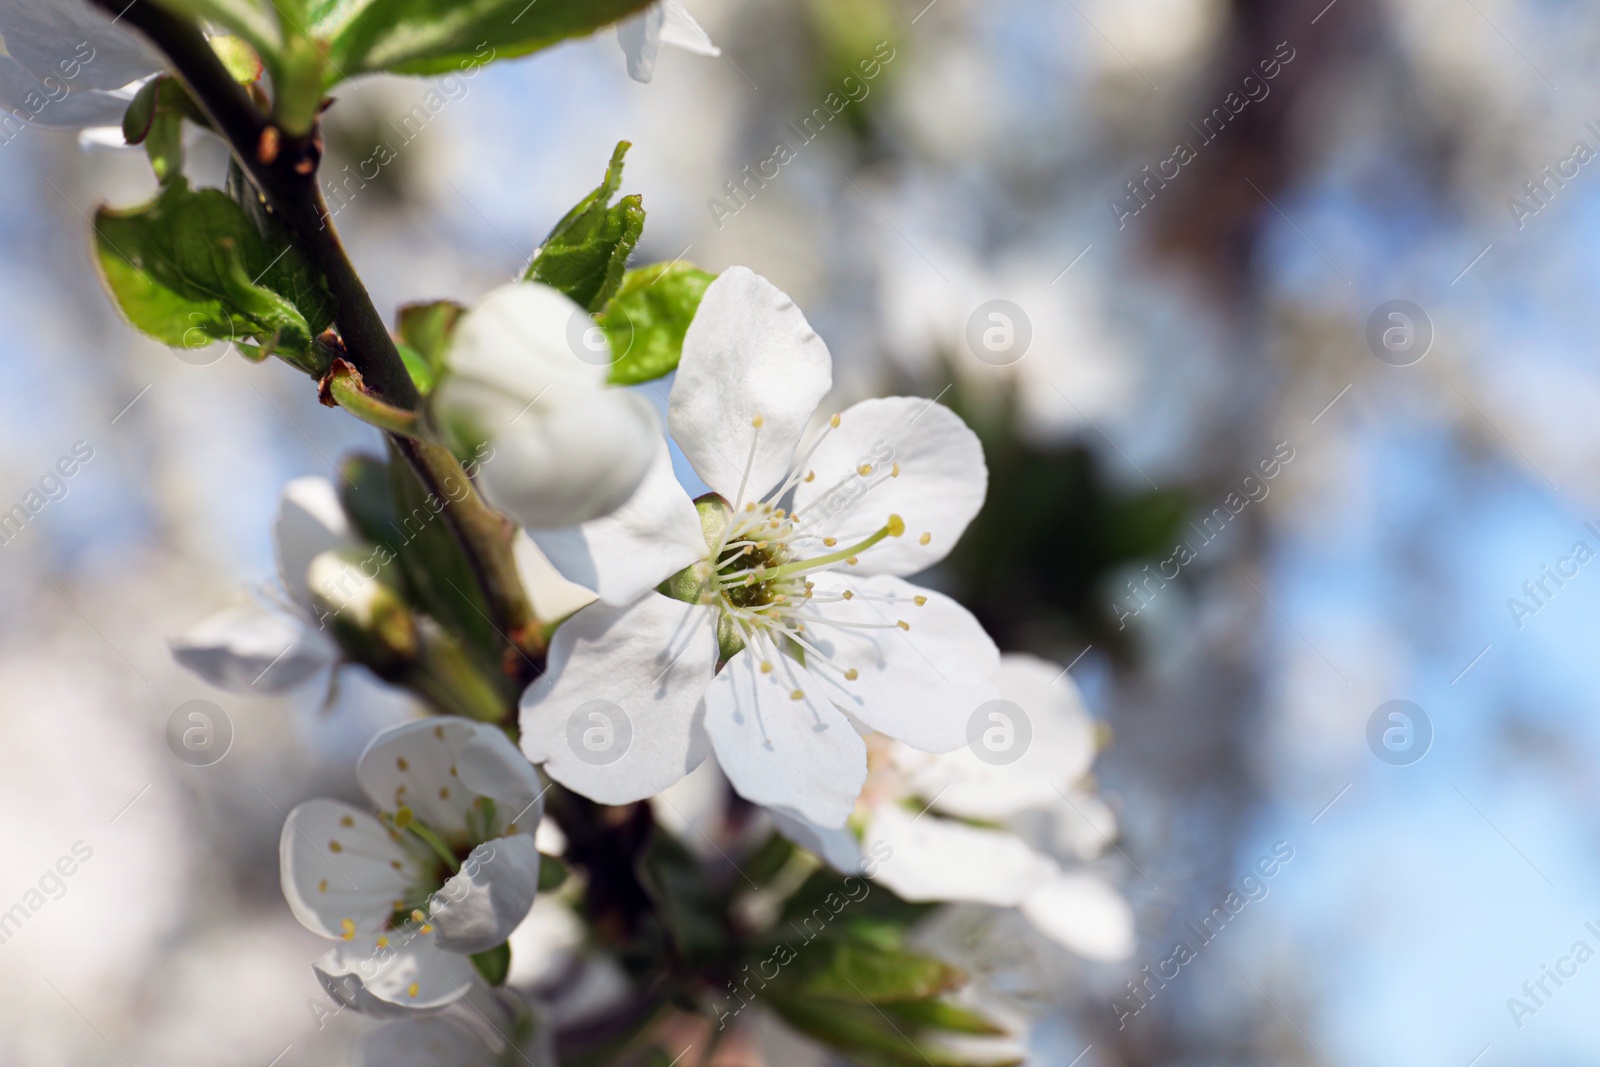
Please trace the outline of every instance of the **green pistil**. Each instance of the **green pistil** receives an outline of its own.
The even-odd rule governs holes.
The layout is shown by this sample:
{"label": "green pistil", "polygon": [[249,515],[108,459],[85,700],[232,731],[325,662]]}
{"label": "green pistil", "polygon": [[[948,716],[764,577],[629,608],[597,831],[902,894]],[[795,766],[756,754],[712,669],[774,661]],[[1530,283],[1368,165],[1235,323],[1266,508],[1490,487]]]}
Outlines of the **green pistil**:
{"label": "green pistil", "polygon": [[840,549],[828,555],[798,561],[780,566],[767,576],[767,580],[779,580],[845,561],[860,554],[888,537],[898,537],[904,534],[905,525],[900,516],[891,514],[886,525],[856,545]]}
{"label": "green pistil", "polygon": [[459,872],[460,866],[458,861],[445,843],[434,831],[414,819],[414,814],[409,807],[401,807],[395,814],[392,821],[396,830],[409,833],[424,843],[437,855],[441,858],[452,872]]}

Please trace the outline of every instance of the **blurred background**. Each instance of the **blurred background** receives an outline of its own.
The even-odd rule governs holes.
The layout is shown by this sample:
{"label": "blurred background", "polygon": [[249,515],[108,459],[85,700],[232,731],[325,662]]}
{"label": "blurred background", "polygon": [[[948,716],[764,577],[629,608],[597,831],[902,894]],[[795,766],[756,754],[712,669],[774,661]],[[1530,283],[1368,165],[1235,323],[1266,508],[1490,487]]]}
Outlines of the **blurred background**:
{"label": "blurred background", "polygon": [[[793,295],[834,352],[838,404],[887,391],[940,397],[984,436],[993,477],[987,511],[934,581],[975,608],[1000,643],[1069,665],[1111,741],[1096,767],[1121,830],[1103,865],[1135,905],[1140,944],[1126,963],[1088,964],[1028,951],[1015,930],[968,930],[968,965],[1040,1016],[1034,1062],[1053,1065],[1390,1064],[1486,1067],[1592,1063],[1600,964],[1551,981],[1578,941],[1600,950],[1600,779],[1596,779],[1600,553],[1600,377],[1590,353],[1600,321],[1600,113],[1591,7],[1525,0],[686,0],[725,56],[664,52],[652,85],[631,83],[612,33],[448,82],[380,78],[345,87],[328,117],[329,178],[347,181],[382,143],[397,149],[375,178],[350,180],[336,219],[382,309],[420,298],[472,299],[518,273],[553,222],[598,181],[615,141],[633,141],[624,184],[650,211],[639,259],[750,266]],[[292,919],[276,885],[282,813],[309,795],[353,793],[353,757],[405,704],[352,673],[281,699],[226,698],[173,666],[164,641],[273,575],[269,527],[280,486],[378,439],[317,402],[300,374],[212,350],[182,357],[125,328],[96,284],[86,217],[97,204],[141,201],[153,187],[140,153],[81,149],[72,136],[29,128],[0,146],[0,511],[39,489],[50,502],[0,548],[0,911],[42,887],[50,900],[0,944],[0,1065],[303,1065],[347,1062],[362,1021],[328,1017],[309,965],[324,946]],[[235,734],[222,763],[191,768],[167,749],[167,719],[191,698],[221,702]],[[1193,930],[1271,856],[1277,871],[1203,947]],[[1199,950],[1170,981],[1149,980],[1181,939]],[[202,173],[222,173],[215,145],[196,147]],[[431,88],[445,104],[400,126]],[[76,473],[40,484],[69,455]]]}

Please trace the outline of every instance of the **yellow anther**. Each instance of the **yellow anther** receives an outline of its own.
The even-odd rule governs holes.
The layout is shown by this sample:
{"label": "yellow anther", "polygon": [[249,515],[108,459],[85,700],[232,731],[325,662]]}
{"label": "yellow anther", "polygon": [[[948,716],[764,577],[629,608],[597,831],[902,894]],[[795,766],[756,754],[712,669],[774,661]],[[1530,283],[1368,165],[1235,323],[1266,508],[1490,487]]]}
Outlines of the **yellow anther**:
{"label": "yellow anther", "polygon": [[399,860],[391,860],[390,866],[395,870],[399,871],[403,870],[403,863]]}
{"label": "yellow anther", "polygon": [[760,429],[763,426],[764,420],[762,416],[758,414],[751,421],[752,427]]}
{"label": "yellow anther", "polygon": [[837,545],[837,539],[832,537],[823,537],[823,543],[825,547],[833,547]]}
{"label": "yellow anther", "polygon": [[340,824],[345,827],[354,827],[354,818],[347,814],[340,818]]}
{"label": "yellow anther", "polygon": [[857,557],[851,556],[846,559],[845,563],[852,566],[857,565],[859,561]]}
{"label": "yellow anther", "polygon": [[802,480],[807,483],[812,482],[815,478],[815,471],[813,470],[808,472]]}
{"label": "yellow anther", "polygon": [[419,933],[426,935],[432,932],[434,928],[431,924],[425,923],[420,927]]}
{"label": "yellow anther", "polygon": [[389,939],[385,936],[381,936],[377,938],[375,943],[376,947],[381,949],[387,947],[389,943]]}
{"label": "yellow anther", "polygon": [[919,538],[919,544],[926,546],[931,543],[931,533],[925,531]]}
{"label": "yellow anther", "polygon": [[753,512],[757,510],[757,506],[755,502],[747,503],[744,510],[747,512]]}
{"label": "yellow anther", "polygon": [[323,893],[327,892],[328,882],[325,878],[318,882],[318,892]]}
{"label": "yellow anther", "polygon": [[342,852],[343,847],[338,840],[334,839],[329,841],[329,850],[336,853]]}
{"label": "yellow anther", "polygon": [[890,514],[886,528],[889,536],[898,538],[904,534],[905,530],[905,524],[902,518],[896,514]]}
{"label": "yellow anther", "polygon": [[903,620],[897,620],[896,625],[904,631],[910,631],[910,624]]}
{"label": "yellow anther", "polygon": [[443,726],[436,726],[433,731],[433,732],[437,739],[441,740],[445,740],[445,734]]}
{"label": "yellow anther", "polygon": [[898,463],[893,463],[891,471],[891,478],[897,478],[900,472],[900,468]]}
{"label": "yellow anther", "polygon": [[415,998],[419,995],[420,989],[419,984],[415,982],[411,982],[407,989],[408,995],[413,998]]}
{"label": "yellow anther", "polygon": [[848,600],[853,599],[854,595],[853,591],[849,590],[845,590],[842,594],[843,599]]}
{"label": "yellow anther", "polygon": [[835,429],[839,428],[841,421],[841,417],[837,412],[830,417],[830,427]]}
{"label": "yellow anther", "polygon": [[867,463],[863,463],[856,468],[858,475],[864,477],[869,475],[872,473],[873,469],[872,465]]}
{"label": "yellow anther", "polygon": [[403,757],[397,757],[396,764],[398,769],[403,772],[409,770],[409,762]]}
{"label": "yellow anther", "polygon": [[449,799],[450,793],[448,787],[442,787],[439,791],[440,799]]}
{"label": "yellow anther", "polygon": [[845,671],[844,676],[847,681],[855,681],[859,676],[859,671],[855,668],[850,668]]}
{"label": "yellow anther", "polygon": [[413,909],[411,913],[411,918],[413,921],[420,922],[424,920],[426,916],[420,909]]}
{"label": "yellow anther", "polygon": [[782,508],[778,508],[772,513],[779,518],[783,518],[786,514],[786,510]]}
{"label": "yellow anther", "polygon": [[760,669],[763,674],[771,673],[775,666],[769,661],[762,661],[760,665]]}
{"label": "yellow anther", "polygon": [[345,918],[340,920],[341,938],[346,941],[350,941],[354,939],[356,932],[356,926],[352,918]]}
{"label": "yellow anther", "polygon": [[519,825],[514,822],[509,824],[508,824],[506,833],[511,834],[516,833]]}
{"label": "yellow anther", "polygon": [[927,597],[923,595],[917,595],[913,597],[914,604],[919,607],[924,606],[927,602]]}
{"label": "yellow anther", "polygon": [[401,806],[396,813],[393,820],[393,824],[396,829],[405,829],[413,823],[414,819],[414,812],[407,806]]}
{"label": "yellow anther", "polygon": [[804,695],[803,691],[799,689],[795,689],[790,693],[791,700],[797,701],[803,699]]}

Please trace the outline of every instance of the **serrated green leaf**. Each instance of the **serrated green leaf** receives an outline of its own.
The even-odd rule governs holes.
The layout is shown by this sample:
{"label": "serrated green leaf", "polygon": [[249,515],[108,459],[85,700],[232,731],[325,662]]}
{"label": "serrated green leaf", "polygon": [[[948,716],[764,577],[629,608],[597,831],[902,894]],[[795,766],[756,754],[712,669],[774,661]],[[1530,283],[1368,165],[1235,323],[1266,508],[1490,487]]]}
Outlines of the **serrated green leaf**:
{"label": "serrated green leaf", "polygon": [[907,1033],[927,1029],[981,1036],[999,1036],[1009,1033],[1006,1029],[980,1013],[937,998],[889,1003],[878,1006]]}
{"label": "serrated green leaf", "polygon": [[675,370],[681,358],[683,341],[705,291],[716,276],[682,262],[653,265],[626,273],[619,290],[599,319],[613,350],[614,359],[609,376],[611,384],[630,385],[658,379]]}
{"label": "serrated green leaf", "polygon": [[592,313],[602,310],[621,286],[626,264],[641,235],[645,216],[639,196],[628,196],[612,206],[611,201],[620,188],[624,157],[631,144],[623,140],[617,144],[602,183],[565,215],[546,238],[524,276],[525,280],[543,283],[559,290]]}
{"label": "serrated green leaf", "polygon": [[365,72],[384,70],[397,73],[430,74],[469,69],[491,61],[525,55],[572,37],[583,36],[644,8],[649,0],[373,0],[309,0],[310,35],[328,42],[329,77],[338,80]]}
{"label": "serrated green leaf", "polygon": [[99,209],[95,222],[98,258],[108,287],[129,320],[143,332],[172,346],[199,347],[214,341],[261,345],[262,350],[281,353],[310,370],[317,360],[312,341],[332,320],[334,306],[323,282],[294,247],[266,239],[240,206],[218,189],[192,190],[177,176],[152,202],[127,210]]}

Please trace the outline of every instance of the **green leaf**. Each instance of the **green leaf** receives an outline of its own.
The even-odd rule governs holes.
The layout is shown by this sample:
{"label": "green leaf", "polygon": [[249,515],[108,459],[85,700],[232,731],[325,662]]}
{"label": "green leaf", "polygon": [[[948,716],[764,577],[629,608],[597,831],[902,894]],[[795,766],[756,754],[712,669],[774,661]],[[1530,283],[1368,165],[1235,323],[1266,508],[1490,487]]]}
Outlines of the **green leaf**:
{"label": "green leaf", "polygon": [[571,872],[564,861],[558,857],[545,854],[541,854],[538,888],[538,892],[547,892],[559,888],[566,880]]}
{"label": "green leaf", "polygon": [[488,984],[497,987],[503,985],[509,973],[511,958],[511,951],[509,943],[503,943],[499,946],[481,953],[472,954],[470,958],[475,968]]}
{"label": "green leaf", "polygon": [[683,340],[705,291],[716,276],[690,265],[679,262],[651,266],[628,272],[622,280],[621,288],[599,319],[614,352],[609,378],[611,384],[630,385],[658,379],[675,370],[681,357]]}
{"label": "green leaf", "polygon": [[863,1067],[998,1067],[1020,1063],[1017,1059],[1000,1060],[954,1051],[938,1044],[941,1030],[904,1025],[886,1010],[872,1005],[848,1004],[780,994],[769,999],[780,1016],[793,1027],[844,1053],[851,1061]]}
{"label": "green leaf", "polygon": [[1000,1036],[1009,1032],[991,1019],[975,1011],[939,999],[928,999],[880,1004],[881,1010],[907,1032],[925,1029],[934,1029],[955,1033],[984,1036]]}
{"label": "green leaf", "polygon": [[809,942],[796,961],[795,977],[784,982],[797,994],[813,998],[875,1004],[931,998],[961,986],[966,980],[962,971],[937,959],[898,948],[887,948],[862,940],[829,938]]}
{"label": "green leaf", "polygon": [[687,961],[706,961],[721,958],[728,948],[730,933],[724,918],[726,900],[707,883],[705,871],[693,855],[673,836],[658,826],[638,862],[639,880],[656,906],[656,912],[678,952]]}
{"label": "green leaf", "polygon": [[310,0],[311,36],[328,42],[329,76],[336,81],[365,72],[384,70],[397,73],[428,74],[470,70],[487,62],[525,55],[572,37],[583,36],[644,8],[648,0],[387,0]]}
{"label": "green leaf", "polygon": [[567,213],[546,238],[524,276],[525,280],[540,282],[561,291],[591,312],[599,312],[621,287],[626,264],[642,233],[645,215],[639,196],[628,196],[612,206],[611,201],[620,187],[624,157],[631,144],[623,140],[617,144],[602,183]]}
{"label": "green leaf", "polygon": [[430,392],[443,367],[449,340],[456,323],[465,311],[465,307],[452,301],[440,301],[431,303],[407,305],[400,309],[398,317],[398,332],[403,344],[401,354],[420,392],[425,395]]}
{"label": "green leaf", "polygon": [[217,341],[260,345],[262,354],[275,351],[313,373],[322,355],[314,350],[314,338],[332,322],[334,306],[324,283],[294,247],[264,236],[243,209],[219,189],[190,190],[179,175],[151,202],[128,210],[99,209],[95,221],[97,256],[108,288],[133,326],[166,344],[194,348]]}

